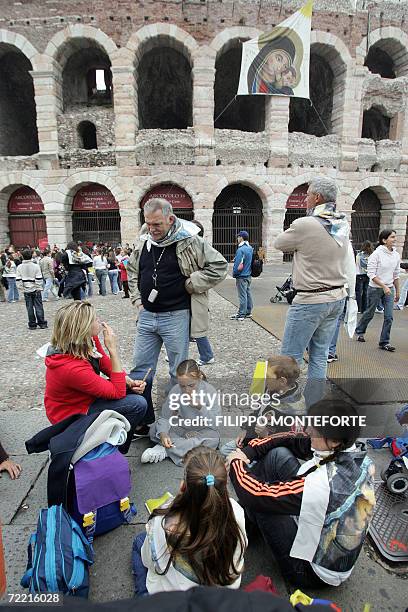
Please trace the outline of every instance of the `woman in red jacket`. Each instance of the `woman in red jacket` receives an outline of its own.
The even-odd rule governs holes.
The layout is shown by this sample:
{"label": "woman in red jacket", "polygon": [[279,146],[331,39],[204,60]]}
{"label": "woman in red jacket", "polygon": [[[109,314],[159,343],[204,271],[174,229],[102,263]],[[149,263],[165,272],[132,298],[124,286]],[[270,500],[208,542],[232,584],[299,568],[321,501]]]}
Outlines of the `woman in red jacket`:
{"label": "woman in red jacket", "polygon": [[[44,401],[47,416],[50,422],[54,424],[74,414],[88,414],[105,410],[114,410],[126,417],[131,426],[126,442],[121,448],[122,452],[127,452],[137,425],[154,420],[148,413],[153,412],[150,397],[151,381],[144,382],[130,378],[123,369],[120,360],[116,336],[110,326],[98,320],[93,305],[88,302],[75,301],[58,310],[56,314],[51,342],[45,361],[46,367],[46,385]],[[97,335],[103,330],[104,343],[109,355],[105,353]],[[100,377],[101,372],[106,375],[107,379]],[[148,396],[148,403],[143,395]]]}

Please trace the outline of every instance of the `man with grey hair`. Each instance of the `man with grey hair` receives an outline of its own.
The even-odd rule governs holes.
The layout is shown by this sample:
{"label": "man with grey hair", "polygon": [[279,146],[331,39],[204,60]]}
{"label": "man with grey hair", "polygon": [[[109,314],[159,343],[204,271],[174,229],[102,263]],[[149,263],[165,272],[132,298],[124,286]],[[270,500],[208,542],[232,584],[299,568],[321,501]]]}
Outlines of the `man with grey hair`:
{"label": "man with grey hair", "polygon": [[177,218],[173,212],[171,204],[162,198],[153,198],[144,205],[145,227],[129,260],[127,268],[129,288],[132,302],[138,309],[138,318],[134,360],[134,370],[141,374],[151,368],[154,376],[161,347],[164,342],[168,356],[170,376],[175,382],[177,365],[188,358],[189,342],[190,336],[198,338],[207,336],[208,325],[208,290],[226,278],[228,265],[223,256],[198,235],[200,229],[193,223]]}
{"label": "man with grey hair", "polygon": [[343,310],[347,293],[353,297],[355,292],[355,269],[354,256],[349,237],[350,228],[344,214],[336,211],[337,186],[332,178],[317,176],[310,182],[306,197],[307,215],[294,221],[288,229],[279,235],[275,242],[275,248],[285,252],[293,252],[293,283],[296,293],[287,315],[281,352],[284,355],[293,356],[301,365],[304,352],[308,347],[309,354],[308,379],[305,391],[305,399],[309,406],[323,397],[326,378],[328,352],[331,339],[335,330],[337,321]]}

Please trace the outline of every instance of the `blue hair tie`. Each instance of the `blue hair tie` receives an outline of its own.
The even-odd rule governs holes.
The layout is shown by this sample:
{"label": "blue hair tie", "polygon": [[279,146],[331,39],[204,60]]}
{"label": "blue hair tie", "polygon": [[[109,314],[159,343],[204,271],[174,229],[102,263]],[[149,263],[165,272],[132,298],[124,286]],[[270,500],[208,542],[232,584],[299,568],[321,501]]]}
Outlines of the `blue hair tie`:
{"label": "blue hair tie", "polygon": [[215,483],[215,479],[213,475],[211,474],[209,474],[205,477],[207,486],[213,486]]}

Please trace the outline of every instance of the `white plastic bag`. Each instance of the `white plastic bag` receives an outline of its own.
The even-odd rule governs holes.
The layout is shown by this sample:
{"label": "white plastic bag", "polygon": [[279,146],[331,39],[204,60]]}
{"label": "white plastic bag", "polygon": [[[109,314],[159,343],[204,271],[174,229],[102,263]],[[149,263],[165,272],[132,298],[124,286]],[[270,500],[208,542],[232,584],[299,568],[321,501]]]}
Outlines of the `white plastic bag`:
{"label": "white plastic bag", "polygon": [[358,309],[357,301],[353,298],[349,298],[348,300],[345,318],[344,323],[348,334],[351,339],[354,335],[357,325],[357,321]]}

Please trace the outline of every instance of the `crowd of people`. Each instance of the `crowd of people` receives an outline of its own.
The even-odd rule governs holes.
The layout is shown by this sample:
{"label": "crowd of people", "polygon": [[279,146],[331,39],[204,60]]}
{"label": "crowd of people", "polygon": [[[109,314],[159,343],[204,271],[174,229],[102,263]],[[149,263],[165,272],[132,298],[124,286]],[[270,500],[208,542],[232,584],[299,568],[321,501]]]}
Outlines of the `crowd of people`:
{"label": "crowd of people", "polygon": [[[133,545],[132,562],[136,594],[142,595],[203,585],[239,588],[248,541],[259,531],[269,546],[285,578],[298,587],[338,586],[349,578],[362,547],[374,508],[374,466],[359,439],[359,427],[314,425],[302,430],[275,429],[270,418],[273,413],[322,417],[356,416],[355,407],[343,401],[324,398],[329,351],[335,356],[335,344],[347,301],[357,297],[361,318],[355,332],[360,343],[378,305],[384,306],[384,323],[378,348],[392,353],[395,349],[390,343],[393,303],[400,303],[398,276],[400,264],[393,229],[382,230],[376,250],[366,243],[357,255],[357,268],[346,217],[336,207],[337,188],[332,178],[318,177],[309,184],[306,217],[297,220],[275,240],[275,248],[293,253],[293,281],[296,295],[288,311],[280,355],[256,364],[251,392],[266,392],[278,399],[278,407],[267,406],[257,411],[267,424],[242,431],[236,439],[222,445],[216,418],[223,415],[223,405],[202,400],[217,394],[201,367],[214,358],[209,340],[208,291],[226,278],[228,267],[226,259],[203,238],[200,224],[178,219],[167,201],[155,197],[144,205],[145,225],[133,248],[88,247],[71,241],[64,250],[46,249],[42,255],[27,248],[21,253],[10,248],[2,256],[2,274],[8,285],[7,301],[16,301],[19,287],[25,294],[30,328],[47,326],[41,305],[58,284],[57,295],[74,298],[57,311],[45,360],[45,411],[51,424],[57,424],[75,414],[89,415],[111,409],[126,418],[130,426],[120,450],[126,454],[132,442],[147,436],[153,444],[142,453],[141,463],[169,460],[185,468],[178,492],[168,505],[155,510]],[[113,295],[122,289],[136,309],[137,327],[132,371],[126,373],[120,359],[117,337],[109,324],[100,320],[89,298],[92,294],[92,276],[96,277],[100,295],[105,296],[108,278]],[[237,281],[239,308],[234,320],[242,321],[251,315],[253,302],[250,290],[253,252],[247,231],[239,232],[233,274]],[[159,417],[155,414],[151,393],[161,347],[165,346],[169,365],[170,387]],[[16,478],[20,469],[0,453],[0,467]],[[305,350],[309,356],[307,384],[303,390],[299,379]],[[199,362],[188,358],[191,338],[201,347]],[[239,502],[230,497],[226,486],[229,477]],[[183,425],[205,414],[205,424]],[[176,414],[178,426],[170,418]]]}

